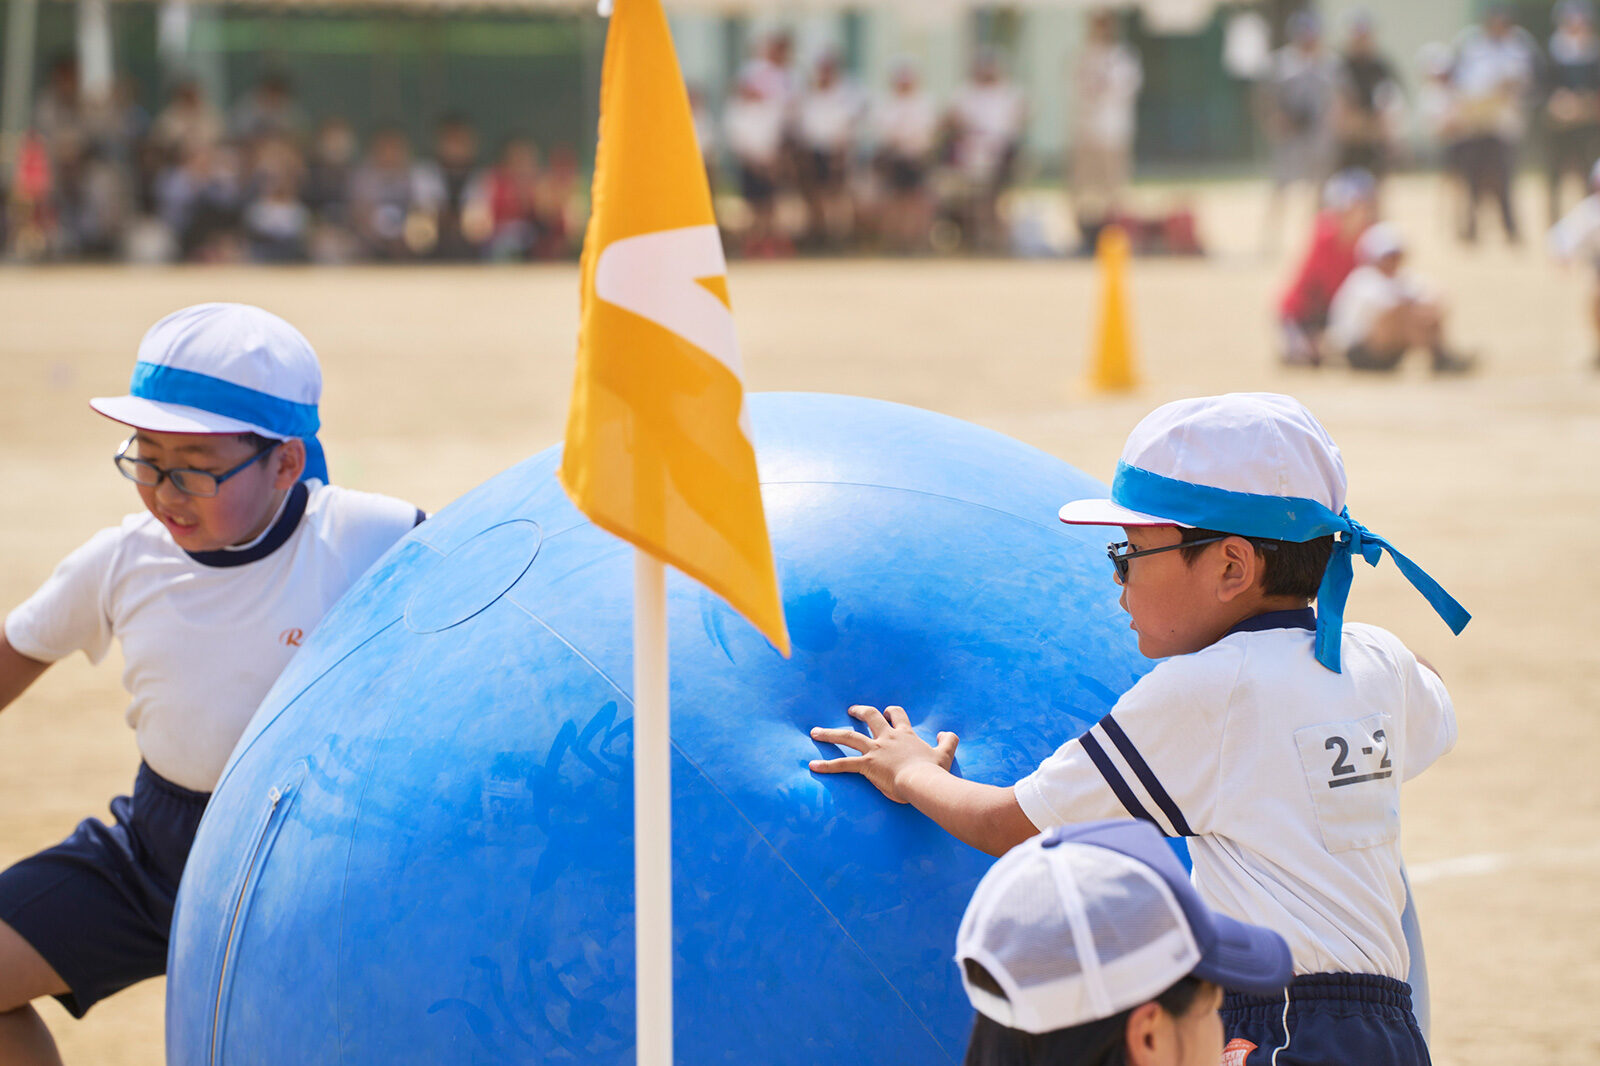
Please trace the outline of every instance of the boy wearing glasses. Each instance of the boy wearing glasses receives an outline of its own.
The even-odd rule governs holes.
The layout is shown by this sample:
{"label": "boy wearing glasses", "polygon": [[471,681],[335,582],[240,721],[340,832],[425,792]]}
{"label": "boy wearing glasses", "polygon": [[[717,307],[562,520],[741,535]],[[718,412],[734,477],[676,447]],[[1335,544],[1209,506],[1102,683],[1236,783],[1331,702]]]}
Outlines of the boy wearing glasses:
{"label": "boy wearing glasses", "polygon": [[949,772],[958,739],[945,732],[932,747],[916,735],[903,708],[850,708],[871,730],[814,729],[813,739],[850,748],[857,754],[810,763],[814,772],[861,772],[891,799],[912,804],[971,846],[997,855],[1046,827],[1103,818],[1134,817],[1189,841],[1195,887],[1207,905],[1235,919],[1269,927],[1289,941],[1298,974],[1284,998],[1229,996],[1223,1011],[1234,1064],[1426,1064],[1429,1054],[1411,1010],[1399,834],[1399,786],[1453,747],[1456,730],[1451,702],[1439,677],[1385,629],[1342,621],[1355,555],[1376,566],[1385,551],[1456,633],[1469,615],[1423,571],[1349,516],[1341,452],[1310,412],[1286,395],[1236,394],[1170,403],[1147,416],[1129,436],[1108,500],[1076,500],[1060,509],[1064,523],[1123,527],[1127,540],[1110,546],[1111,563],[1143,655],[1164,660],[1120,698],[1110,713],[1010,788],[961,780]]}
{"label": "boy wearing glasses", "polygon": [[131,796],[112,800],[113,825],[86,819],[65,841],[0,872],[0,1063],[60,1063],[54,1043],[30,1001],[51,994],[79,1018],[101,998],[165,970],[168,934],[177,885],[206,801],[247,722],[296,649],[347,587],[424,516],[400,500],[331,486],[317,432],[322,372],[309,342],[289,324],[257,307],[208,303],[176,312],[154,325],[141,343],[129,395],[90,401],[96,411],[133,429],[114,457],[118,471],[135,484],[145,510],[101,531],[66,558],[40,590],[6,616],[0,638],[0,709],[8,704],[53,663],[79,649],[97,663],[115,638],[123,650],[128,724],[135,730],[142,759]]}

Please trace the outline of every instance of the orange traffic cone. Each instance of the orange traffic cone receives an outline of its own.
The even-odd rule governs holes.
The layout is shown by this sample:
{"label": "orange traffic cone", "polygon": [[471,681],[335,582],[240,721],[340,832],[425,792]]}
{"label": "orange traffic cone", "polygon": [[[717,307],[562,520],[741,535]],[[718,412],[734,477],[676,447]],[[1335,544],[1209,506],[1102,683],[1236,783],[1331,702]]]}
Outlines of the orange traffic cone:
{"label": "orange traffic cone", "polygon": [[1108,225],[1100,232],[1095,255],[1100,277],[1100,307],[1093,344],[1093,360],[1089,381],[1091,389],[1098,392],[1130,390],[1138,385],[1126,285],[1126,276],[1129,244],[1126,234],[1120,226]]}

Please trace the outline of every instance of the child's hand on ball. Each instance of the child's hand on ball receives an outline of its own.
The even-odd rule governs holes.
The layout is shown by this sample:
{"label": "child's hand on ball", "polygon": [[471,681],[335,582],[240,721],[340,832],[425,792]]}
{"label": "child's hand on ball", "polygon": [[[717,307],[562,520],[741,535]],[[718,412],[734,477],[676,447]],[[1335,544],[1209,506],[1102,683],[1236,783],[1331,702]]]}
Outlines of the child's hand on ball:
{"label": "child's hand on ball", "polygon": [[914,732],[904,708],[890,705],[882,713],[875,707],[855,704],[847,713],[868,725],[870,737],[848,728],[812,728],[810,735],[813,740],[850,748],[861,754],[831,759],[814,759],[808,766],[815,773],[861,773],[888,798],[898,803],[909,803],[905,786],[911,777],[932,767],[940,771],[949,772],[958,742],[956,734],[949,732],[938,733],[935,745],[930,745]]}

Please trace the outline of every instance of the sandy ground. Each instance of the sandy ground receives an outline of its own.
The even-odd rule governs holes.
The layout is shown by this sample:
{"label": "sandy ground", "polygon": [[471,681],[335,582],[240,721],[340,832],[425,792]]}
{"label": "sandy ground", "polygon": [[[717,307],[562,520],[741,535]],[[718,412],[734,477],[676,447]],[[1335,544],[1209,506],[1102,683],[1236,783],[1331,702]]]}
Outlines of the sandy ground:
{"label": "sandy ground", "polygon": [[[1427,567],[1478,616],[1462,638],[1453,638],[1390,566],[1360,570],[1349,617],[1385,622],[1441,668],[1457,700],[1461,739],[1456,752],[1407,788],[1404,835],[1430,952],[1436,1061],[1446,1064],[1600,1063],[1600,843],[1595,836],[1600,807],[1600,568],[1594,531],[1600,508],[1600,381],[1586,324],[1587,272],[1556,268],[1534,247],[1461,250],[1443,240],[1434,181],[1414,178],[1392,190],[1387,204],[1416,242],[1415,266],[1448,293],[1462,345],[1483,353],[1484,371],[1466,380],[1432,380],[1421,362],[1383,379],[1279,368],[1272,357],[1267,310],[1288,269],[1286,257],[1255,254],[1261,188],[1245,184],[1206,188],[1199,199],[1211,260],[1137,262],[1131,276],[1143,386],[1132,395],[1092,396],[1082,386],[1096,294],[1093,266],[1080,262],[820,262],[734,265],[732,287],[751,387],[859,393],[934,408],[1020,437],[1105,478],[1128,429],[1150,406],[1178,396],[1242,389],[1292,391],[1319,413],[1343,448],[1352,477],[1351,511]],[[441,270],[66,269],[0,272],[0,554],[0,609],[31,593],[61,556],[136,504],[108,461],[120,433],[86,409],[86,397],[122,391],[140,333],[162,313],[205,298],[255,301],[298,323],[326,364],[325,443],[339,481],[437,508],[509,464],[560,439],[569,385],[577,309],[575,270],[559,267]],[[0,718],[0,863],[52,842],[130,783],[138,756],[119,713],[118,665],[71,659],[55,668]],[[162,983],[148,981],[74,1023],[50,1003],[45,1008],[69,1062],[145,1066],[162,1062]]]}

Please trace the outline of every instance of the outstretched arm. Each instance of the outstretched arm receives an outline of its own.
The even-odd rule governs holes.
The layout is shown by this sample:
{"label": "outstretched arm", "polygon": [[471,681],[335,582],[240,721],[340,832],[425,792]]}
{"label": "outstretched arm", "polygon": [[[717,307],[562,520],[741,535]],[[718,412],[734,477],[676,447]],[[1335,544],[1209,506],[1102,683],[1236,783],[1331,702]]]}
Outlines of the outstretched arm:
{"label": "outstretched arm", "polygon": [[999,855],[1039,832],[1017,803],[1013,788],[981,784],[956,777],[949,770],[959,740],[954,733],[940,732],[933,747],[916,734],[903,707],[889,706],[883,714],[875,707],[856,705],[848,709],[851,716],[869,725],[871,737],[847,728],[813,728],[812,739],[849,748],[860,754],[832,759],[813,759],[809,768],[816,773],[861,773],[894,802],[911,804],[958,839],[991,855]]}
{"label": "outstretched arm", "polygon": [[0,624],[0,711],[7,706],[47,669],[50,664],[24,656],[10,645],[4,634],[3,624]]}

